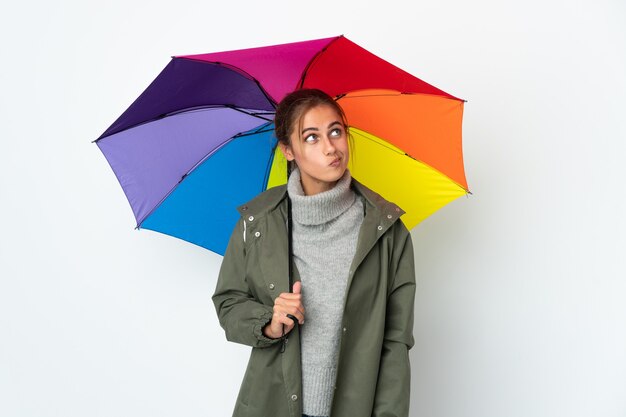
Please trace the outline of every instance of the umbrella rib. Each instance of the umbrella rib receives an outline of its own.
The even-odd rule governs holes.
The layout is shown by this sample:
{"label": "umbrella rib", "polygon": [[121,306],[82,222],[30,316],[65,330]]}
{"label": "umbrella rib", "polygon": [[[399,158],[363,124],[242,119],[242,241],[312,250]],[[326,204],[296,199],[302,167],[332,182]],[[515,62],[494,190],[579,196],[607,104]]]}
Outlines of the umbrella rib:
{"label": "umbrella rib", "polygon": [[[386,148],[392,151],[402,155],[405,155],[413,159],[418,160],[405,152],[401,151],[398,150],[398,148],[390,146],[386,144],[368,137],[368,136],[360,134],[357,131],[356,136],[357,135],[362,138],[370,141],[378,145]],[[351,132],[352,135],[356,133],[354,133]]]}
{"label": "umbrella rib", "polygon": [[407,156],[417,162],[426,166],[430,169],[449,179],[452,182],[469,194],[472,194],[469,189],[463,186],[436,168],[429,164],[419,159],[414,157],[407,153],[403,151],[399,151],[398,148],[393,147],[386,144],[381,141],[375,140],[365,135],[355,132],[350,134],[357,134],[360,138],[368,140],[380,146],[388,149],[401,155]]}
{"label": "umbrella rib", "polygon": [[245,132],[240,132],[230,137],[209,152],[203,157],[186,172],[181,178],[174,188],[181,182],[193,171],[207,159],[218,151],[222,148],[227,144],[236,139],[240,137],[244,137],[254,135],[261,133],[264,133],[268,131],[273,131],[273,129],[267,129],[268,123],[256,128]]}
{"label": "umbrella rib", "polygon": [[[229,69],[234,71],[255,82],[263,94],[271,105],[276,109],[276,103],[274,99],[267,93],[258,80],[246,71],[239,67],[225,62],[217,61],[209,61],[195,58],[187,57],[183,57],[179,59],[184,59],[192,61],[200,62],[206,64],[208,63],[218,65]],[[177,58],[176,56],[171,58]]]}
{"label": "umbrella rib", "polygon": [[[458,101],[467,102],[467,100],[461,99],[456,98],[452,99],[448,97],[437,94],[420,92],[403,92],[394,90],[390,90],[390,92],[385,94],[383,93],[362,94],[357,96],[347,94],[352,94],[360,90],[355,90],[345,93],[338,94],[335,99],[337,100],[344,99],[355,99],[369,97],[383,97],[403,95],[417,95],[438,97],[443,99],[454,100]],[[362,91],[366,91],[369,89],[363,89]]]}
{"label": "umbrella rib", "polygon": [[243,69],[237,66],[228,63],[217,61],[209,61],[216,64],[230,69],[240,73],[247,78],[255,82],[260,90],[264,95],[272,106],[276,109],[276,104],[275,100],[271,97],[256,78],[249,73]]}
{"label": "umbrella rib", "polygon": [[274,113],[266,112],[248,112],[233,105],[229,104],[221,104],[217,105],[206,105],[190,107],[173,111],[171,112],[161,114],[148,120],[146,120],[111,134],[92,141],[91,143],[95,143],[117,134],[164,118],[178,114],[200,110],[216,109],[223,108],[229,108],[263,120],[269,121],[273,120],[260,116],[263,115],[268,115]]}
{"label": "umbrella rib", "polygon": [[278,142],[277,141],[276,146],[273,147],[271,152],[271,156],[268,161],[265,172],[262,188],[260,192],[264,191],[267,187],[271,170],[274,160],[276,152],[276,147],[278,146]]}
{"label": "umbrella rib", "polygon": [[272,123],[266,123],[253,130],[242,133],[238,133],[230,137],[207,153],[185,173],[181,177],[178,181],[144,217],[136,226],[135,229],[139,229],[144,221],[160,206],[183,181],[187,177],[199,166],[206,160],[229,143],[237,138],[248,136],[274,130],[266,128]]}
{"label": "umbrella rib", "polygon": [[230,108],[233,110],[264,120],[270,122],[274,120],[266,117],[261,116],[263,115],[272,115],[275,113],[269,112],[255,112],[247,111],[243,109],[230,105],[224,105],[224,107]]}
{"label": "umbrella rib", "polygon": [[339,39],[344,37],[343,33],[342,35],[338,36],[330,42],[328,44],[315,54],[315,55],[307,64],[301,75],[300,80],[297,86],[298,89],[301,89],[303,87],[306,76],[310,68],[313,64],[323,52],[324,52],[334,43]]}

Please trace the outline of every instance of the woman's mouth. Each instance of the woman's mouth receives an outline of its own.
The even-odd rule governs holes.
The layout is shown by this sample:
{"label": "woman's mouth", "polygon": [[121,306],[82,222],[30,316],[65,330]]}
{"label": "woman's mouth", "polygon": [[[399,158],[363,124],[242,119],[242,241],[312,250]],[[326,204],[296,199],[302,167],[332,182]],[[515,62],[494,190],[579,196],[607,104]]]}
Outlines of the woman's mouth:
{"label": "woman's mouth", "polygon": [[329,164],[332,167],[336,167],[340,165],[341,160],[342,159],[338,158],[334,160]]}

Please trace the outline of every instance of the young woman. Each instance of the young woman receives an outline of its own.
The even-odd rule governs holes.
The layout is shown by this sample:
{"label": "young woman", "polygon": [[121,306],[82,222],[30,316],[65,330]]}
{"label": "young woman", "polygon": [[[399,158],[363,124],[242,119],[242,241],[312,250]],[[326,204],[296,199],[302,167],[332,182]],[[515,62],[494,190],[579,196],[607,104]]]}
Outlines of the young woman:
{"label": "young woman", "polygon": [[[349,158],[349,128],[343,111],[333,99],[321,91],[306,89],[293,92],[279,103],[275,117],[275,131],[281,151],[294,166],[287,185],[271,188],[238,209],[241,217],[232,235],[223,260],[213,301],[228,340],[253,347],[233,416],[283,417],[322,416],[342,417],[408,416],[411,377],[408,350],[414,345],[412,329],[415,282],[412,244],[410,234],[399,218],[404,212],[351,177],[347,166]],[[288,199],[292,211],[293,293],[289,289],[288,222]]]}

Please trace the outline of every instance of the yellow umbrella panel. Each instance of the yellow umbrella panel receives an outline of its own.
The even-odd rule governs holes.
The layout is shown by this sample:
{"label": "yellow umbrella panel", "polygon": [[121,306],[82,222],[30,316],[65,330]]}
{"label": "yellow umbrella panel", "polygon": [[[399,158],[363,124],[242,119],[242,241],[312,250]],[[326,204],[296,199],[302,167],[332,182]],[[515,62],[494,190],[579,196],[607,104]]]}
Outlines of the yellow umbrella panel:
{"label": "yellow umbrella panel", "polygon": [[409,156],[402,150],[369,133],[352,127],[350,131],[354,138],[354,150],[350,157],[349,169],[353,177],[378,193],[386,199],[393,202],[407,212],[401,218],[409,230],[440,208],[457,198],[466,194],[465,190],[449,178],[433,168]]}

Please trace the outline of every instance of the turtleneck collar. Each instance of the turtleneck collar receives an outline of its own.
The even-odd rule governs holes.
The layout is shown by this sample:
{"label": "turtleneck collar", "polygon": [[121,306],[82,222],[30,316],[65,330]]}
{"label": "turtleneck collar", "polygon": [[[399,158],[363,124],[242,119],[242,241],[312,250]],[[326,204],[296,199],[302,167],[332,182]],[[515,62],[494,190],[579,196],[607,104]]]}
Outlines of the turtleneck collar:
{"label": "turtleneck collar", "polygon": [[302,225],[317,225],[325,223],[337,217],[343,213],[354,204],[356,196],[355,192],[350,188],[351,180],[351,175],[348,168],[332,189],[314,195],[308,196],[304,193],[301,182],[301,177],[299,169],[295,168],[290,175],[287,185],[287,190],[292,202],[292,219]]}

